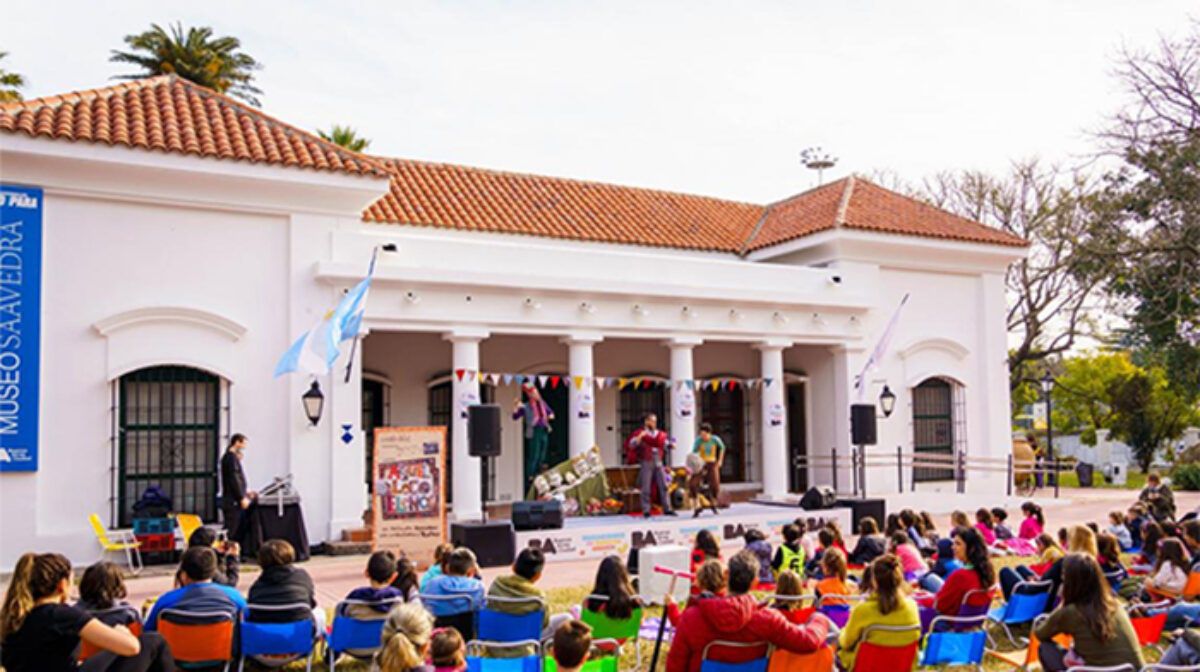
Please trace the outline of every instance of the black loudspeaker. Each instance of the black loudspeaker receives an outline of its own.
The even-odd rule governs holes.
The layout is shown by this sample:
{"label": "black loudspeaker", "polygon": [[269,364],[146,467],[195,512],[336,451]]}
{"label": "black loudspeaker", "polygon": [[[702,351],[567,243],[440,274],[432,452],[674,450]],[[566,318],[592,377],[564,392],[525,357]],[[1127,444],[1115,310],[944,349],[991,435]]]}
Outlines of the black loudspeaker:
{"label": "black loudspeaker", "polygon": [[852,444],[860,446],[867,445],[873,445],[877,444],[876,411],[874,404],[852,404],[851,409],[851,420]]}
{"label": "black loudspeaker", "polygon": [[468,407],[468,431],[469,455],[473,457],[497,457],[501,455],[501,410],[499,405],[493,404],[473,405]]}
{"label": "black loudspeaker", "polygon": [[815,510],[828,509],[833,507],[837,500],[835,491],[831,487],[825,486],[814,486],[807,491],[802,497],[800,501],[800,506],[806,510]]}
{"label": "black loudspeaker", "polygon": [[852,530],[845,532],[856,535],[859,522],[864,518],[869,516],[875,520],[881,530],[885,528],[886,516],[886,500],[881,498],[870,499],[865,497],[864,499],[840,499],[836,501],[836,506],[840,508],[850,508],[852,512]]}
{"label": "black loudspeaker", "polygon": [[480,567],[495,567],[512,565],[516,555],[516,536],[511,521],[488,521],[484,522],[451,523],[451,543],[456,547],[466,547],[474,552]]}
{"label": "black loudspeaker", "polygon": [[521,531],[547,529],[561,529],[564,524],[564,513],[561,502],[557,500],[549,500],[547,501],[530,501],[514,502],[512,508],[512,523],[514,528]]}

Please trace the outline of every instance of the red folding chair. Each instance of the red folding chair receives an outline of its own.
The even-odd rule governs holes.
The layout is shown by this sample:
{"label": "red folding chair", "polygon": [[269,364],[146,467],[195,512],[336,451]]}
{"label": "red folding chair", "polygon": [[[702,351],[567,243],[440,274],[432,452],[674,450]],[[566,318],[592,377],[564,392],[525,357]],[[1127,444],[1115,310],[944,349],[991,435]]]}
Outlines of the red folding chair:
{"label": "red folding chair", "polygon": [[[1163,632],[1168,615],[1167,610],[1174,602],[1170,600],[1164,600],[1154,603],[1137,605],[1138,610],[1155,610],[1162,609],[1161,613],[1155,615],[1136,617],[1130,612],[1130,621],[1137,635],[1139,644],[1144,647],[1150,647],[1162,652],[1159,642]],[[1131,612],[1136,607],[1131,606],[1126,609]]]}
{"label": "red folding chair", "polygon": [[[921,629],[919,623],[907,626],[872,625],[864,629],[861,640],[858,644],[853,668],[851,672],[909,672],[913,669],[920,643]],[[883,645],[869,641],[871,636],[876,633],[911,633],[913,641],[907,644],[896,646]]]}

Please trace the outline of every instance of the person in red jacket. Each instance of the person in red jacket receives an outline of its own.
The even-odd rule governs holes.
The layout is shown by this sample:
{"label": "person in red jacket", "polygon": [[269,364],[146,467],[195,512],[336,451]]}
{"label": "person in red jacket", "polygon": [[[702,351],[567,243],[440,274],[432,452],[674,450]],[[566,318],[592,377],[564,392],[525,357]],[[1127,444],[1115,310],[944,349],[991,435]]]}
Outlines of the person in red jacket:
{"label": "person in red jacket", "polygon": [[[705,646],[716,640],[736,642],[763,642],[797,653],[813,652],[825,645],[830,623],[823,615],[815,614],[807,624],[797,625],[789,622],[779,610],[760,607],[758,600],[749,593],[757,582],[759,562],[753,553],[743,550],[730,559],[727,570],[729,595],[725,597],[702,597],[683,612],[667,658],[667,672],[699,672]],[[742,662],[746,659],[730,660],[714,656],[727,662]],[[758,651],[750,650],[749,656],[758,656]]]}
{"label": "person in red jacket", "polygon": [[662,469],[669,443],[667,433],[657,428],[657,416],[651,412],[644,417],[644,426],[633,432],[626,443],[627,453],[636,458],[640,468],[638,481],[641,495],[641,507],[644,517],[651,517],[651,489],[657,487],[664,514],[670,516],[676,515],[671,506],[667,481]]}
{"label": "person in red jacket", "polygon": [[[990,561],[989,551],[980,532],[973,528],[959,528],[953,542],[955,557],[965,565],[950,574],[941,589],[937,592],[932,605],[941,615],[957,615],[970,591],[992,588],[996,581],[996,573]],[[991,591],[985,596],[978,594],[970,599],[980,602],[969,606],[980,606],[991,601]]]}

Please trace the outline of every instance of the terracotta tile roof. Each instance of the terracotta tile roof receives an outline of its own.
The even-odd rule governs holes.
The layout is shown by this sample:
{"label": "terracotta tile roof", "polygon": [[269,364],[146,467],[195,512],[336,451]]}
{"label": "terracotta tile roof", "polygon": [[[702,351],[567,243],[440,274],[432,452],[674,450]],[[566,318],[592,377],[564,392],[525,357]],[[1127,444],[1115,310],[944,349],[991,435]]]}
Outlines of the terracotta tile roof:
{"label": "terracotta tile roof", "polygon": [[99,89],[0,105],[0,131],[44,138],[88,142],[182,154],[362,175],[387,176],[388,172],[370,160],[275,119],[257,110],[179,77],[168,75],[133,81]]}
{"label": "terracotta tile roof", "polygon": [[745,250],[752,251],[786,242],[821,231],[838,227],[883,233],[1008,246],[1025,247],[1029,242],[1013,234],[959,216],[919,200],[883,188],[859,177],[848,177],[768,206],[762,225],[748,240]]}
{"label": "terracotta tile roof", "polygon": [[503,172],[454,165],[375,157],[394,172],[390,193],[369,207],[363,216],[367,221],[479,231],[520,234],[575,240],[733,252],[739,249],[762,215],[762,206],[707,197],[569,179]]}

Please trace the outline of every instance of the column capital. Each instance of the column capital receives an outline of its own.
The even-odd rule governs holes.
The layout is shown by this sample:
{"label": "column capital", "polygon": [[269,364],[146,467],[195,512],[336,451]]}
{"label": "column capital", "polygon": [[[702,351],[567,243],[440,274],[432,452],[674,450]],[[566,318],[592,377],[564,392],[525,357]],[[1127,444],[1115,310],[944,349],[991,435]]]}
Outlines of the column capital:
{"label": "column capital", "polygon": [[787,339],[769,338],[754,344],[753,348],[762,351],[781,350],[794,346],[794,341]]}
{"label": "column capital", "polygon": [[487,329],[468,327],[462,328],[455,328],[450,331],[443,334],[443,340],[454,343],[461,342],[466,343],[473,342],[477,343],[491,336]]}
{"label": "column capital", "polygon": [[663,345],[673,349],[678,348],[685,348],[690,349],[700,345],[704,342],[700,336],[686,335],[682,336],[674,336],[663,341]]}
{"label": "column capital", "polygon": [[604,340],[604,336],[597,332],[573,332],[559,338],[559,342],[566,345],[593,345]]}

